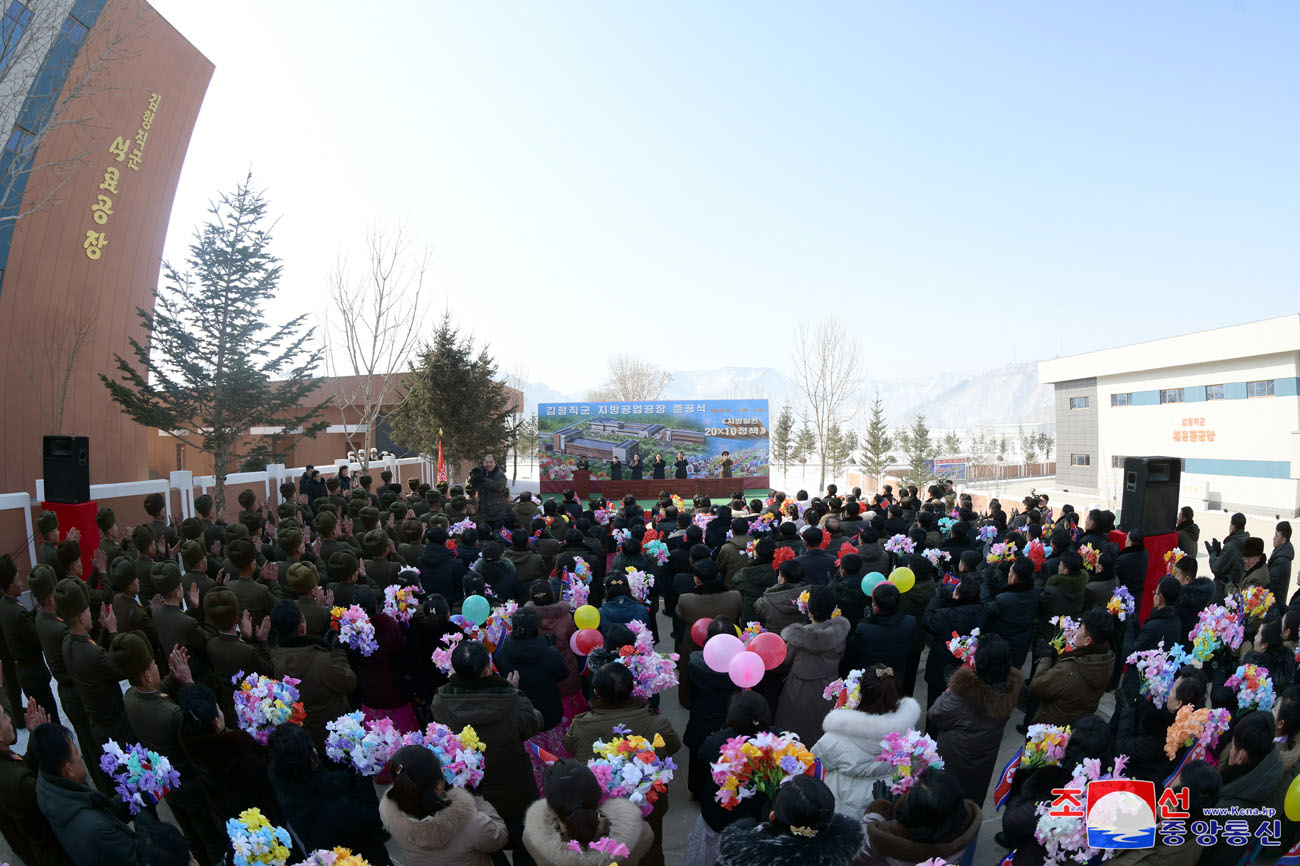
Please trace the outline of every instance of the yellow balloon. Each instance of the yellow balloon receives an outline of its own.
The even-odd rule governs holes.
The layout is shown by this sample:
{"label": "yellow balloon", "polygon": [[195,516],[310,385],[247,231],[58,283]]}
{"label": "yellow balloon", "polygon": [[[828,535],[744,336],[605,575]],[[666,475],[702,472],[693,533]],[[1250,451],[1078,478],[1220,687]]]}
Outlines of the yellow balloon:
{"label": "yellow balloon", "polygon": [[1300,821],[1300,775],[1298,775],[1290,784],[1285,795],[1284,802],[1284,811],[1289,820],[1296,821]]}
{"label": "yellow balloon", "polygon": [[915,585],[915,577],[914,573],[910,568],[903,566],[893,570],[889,577],[889,581],[893,583],[901,593],[906,593]]}
{"label": "yellow balloon", "polygon": [[600,617],[599,610],[595,607],[591,605],[582,605],[574,612],[574,621],[579,629],[594,629],[598,627],[600,622]]}

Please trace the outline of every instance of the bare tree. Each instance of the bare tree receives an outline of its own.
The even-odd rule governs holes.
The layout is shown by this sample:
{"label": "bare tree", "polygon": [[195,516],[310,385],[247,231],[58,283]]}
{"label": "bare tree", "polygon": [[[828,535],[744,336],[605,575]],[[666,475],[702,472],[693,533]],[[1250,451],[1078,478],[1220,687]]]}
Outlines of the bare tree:
{"label": "bare tree", "polygon": [[417,253],[412,252],[403,224],[391,229],[372,227],[367,234],[364,273],[354,279],[344,258],[338,261],[331,276],[329,313],[322,323],[321,332],[328,373],[339,378],[336,400],[349,450],[355,451],[364,471],[368,471],[370,450],[382,415],[401,403],[407,390],[400,386],[418,342],[425,311],[422,306],[424,281],[430,258],[427,248]]}
{"label": "bare tree", "polygon": [[[137,1],[106,6],[95,28],[100,37],[92,45],[73,52],[52,51],[57,40],[69,40],[78,45],[90,36],[82,25],[66,14],[66,6],[54,3],[13,4],[5,14],[0,33],[0,117],[21,119],[24,105],[47,102],[54,106],[46,119],[31,129],[15,123],[3,145],[14,153],[0,171],[0,202],[12,205],[0,219],[0,226],[11,224],[59,200],[59,193],[78,167],[100,150],[87,130],[111,128],[95,97],[111,89],[106,80],[111,67],[138,54],[145,41],[146,5]],[[65,127],[72,127],[78,144],[55,159],[37,159],[42,143]],[[28,178],[40,177],[40,184],[29,188]],[[61,68],[51,68],[49,63],[62,64]]]}
{"label": "bare tree", "polygon": [[78,361],[94,332],[99,312],[98,303],[92,302],[72,310],[47,308],[39,321],[26,323],[24,328],[30,336],[13,342],[18,362],[31,385],[44,430],[51,434],[62,432],[66,401],[69,390],[74,384]]}
{"label": "bare tree", "polygon": [[859,369],[859,354],[857,344],[834,320],[826,319],[813,329],[801,325],[796,334],[793,362],[796,382],[804,395],[817,442],[817,450],[821,464],[819,488],[824,489],[829,451],[832,445],[832,432],[855,413],[856,392],[853,384],[863,371]]}
{"label": "bare tree", "polygon": [[520,402],[512,408],[506,419],[506,434],[512,462],[512,482],[517,481],[518,465],[521,450],[525,447],[524,440],[528,420],[523,399],[524,391],[523,364],[516,364],[513,371],[506,379],[506,385],[520,394]]}
{"label": "bare tree", "polygon": [[608,360],[608,378],[604,385],[588,393],[588,399],[595,401],[622,401],[655,400],[663,398],[672,379],[672,373],[648,361],[626,354],[617,354]]}

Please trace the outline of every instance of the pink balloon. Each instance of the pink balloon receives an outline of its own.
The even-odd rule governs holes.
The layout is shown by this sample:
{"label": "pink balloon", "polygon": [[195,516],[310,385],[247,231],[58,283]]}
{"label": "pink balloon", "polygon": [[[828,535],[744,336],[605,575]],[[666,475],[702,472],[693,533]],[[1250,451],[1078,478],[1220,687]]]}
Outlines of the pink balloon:
{"label": "pink balloon", "polygon": [[578,656],[585,655],[578,645],[578,637],[581,631],[576,631],[571,634],[569,641],[570,648],[573,655]]}
{"label": "pink balloon", "polygon": [[703,649],[704,659],[709,668],[719,673],[727,673],[729,669],[729,664],[733,657],[744,651],[744,645],[740,639],[732,634],[718,634],[708,640]]}
{"label": "pink balloon", "polygon": [[743,651],[733,656],[729,663],[728,672],[733,683],[741,688],[752,688],[762,680],[765,668],[763,659],[758,654],[747,651]]}

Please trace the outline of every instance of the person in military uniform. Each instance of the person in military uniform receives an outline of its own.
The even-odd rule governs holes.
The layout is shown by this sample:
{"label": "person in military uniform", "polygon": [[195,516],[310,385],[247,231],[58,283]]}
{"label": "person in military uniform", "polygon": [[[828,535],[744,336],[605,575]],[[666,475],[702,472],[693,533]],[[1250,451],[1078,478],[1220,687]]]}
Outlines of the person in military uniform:
{"label": "person in military uniform", "polygon": [[[126,719],[118,674],[108,657],[107,651],[89,637],[92,619],[85,590],[79,580],[66,578],[56,583],[53,594],[56,611],[69,628],[62,645],[63,662],[88,717],[92,743],[100,749],[111,739],[121,744],[136,741]],[[115,633],[117,629],[115,615],[106,605],[99,619],[106,632]]]}
{"label": "person in military uniform", "polygon": [[70,537],[60,542],[56,550],[56,574],[61,572],[65,577],[83,578],[83,565],[80,545],[77,539]]}
{"label": "person in military uniform", "polygon": [[397,552],[399,557],[405,565],[416,567],[423,550],[423,542],[425,526],[419,518],[405,518],[400,525],[400,536],[402,540],[397,546]]}
{"label": "person in military uniform", "polygon": [[347,550],[339,550],[329,559],[327,568],[331,582],[327,588],[333,595],[334,605],[346,608],[355,603],[355,597],[360,575],[360,565],[355,554]]}
{"label": "person in military uniform", "polygon": [[278,571],[272,562],[264,569],[260,581],[254,578],[257,567],[257,554],[252,542],[241,538],[231,542],[228,551],[231,565],[237,570],[237,578],[227,585],[239,600],[241,611],[248,611],[254,623],[261,623],[278,599],[267,583],[273,585],[275,594],[279,592]]}
{"label": "person in military uniform", "polygon": [[38,563],[48,565],[58,571],[57,557],[56,552],[59,541],[58,533],[59,525],[57,516],[53,511],[45,510],[39,513],[36,520],[37,535],[41,540],[38,550]]}
{"label": "person in military uniform", "polygon": [[273,610],[272,619],[279,643],[271,652],[276,678],[291,676],[299,680],[298,687],[305,713],[302,725],[311,735],[318,749],[323,752],[328,723],[351,711],[349,695],[357,687],[357,679],[345,651],[334,639],[324,641],[308,637],[304,620],[297,606],[290,602],[282,601]]}
{"label": "person in military uniform", "polygon": [[[13,752],[17,737],[12,707],[0,704],[0,830],[13,851],[26,866],[72,866],[72,861],[63,848],[38,804],[36,795],[37,767],[30,753],[26,758]],[[33,731],[47,720],[38,704],[31,704],[26,715],[26,727]]]}
{"label": "person in military uniform", "polygon": [[[140,581],[136,563],[124,557],[115,561],[110,568],[110,580],[116,592],[110,605],[117,624],[117,631],[140,631],[147,635],[155,649],[159,649],[159,640],[152,621],[151,609],[142,605],[139,599]],[[148,578],[153,586],[152,573]]]}
{"label": "person in military uniform", "polygon": [[322,512],[314,520],[313,527],[322,540],[319,555],[323,561],[328,562],[331,556],[336,552],[345,550],[352,551],[352,547],[341,539],[337,518],[332,512]]}
{"label": "person in military uniform", "polygon": [[[0,678],[3,682],[3,691],[7,697],[11,706],[19,707],[23,706],[21,699],[21,689],[15,659],[8,647],[8,642],[0,635]],[[12,571],[16,576],[17,570],[16,565],[8,554],[0,555],[0,570],[6,572]],[[52,565],[47,567],[54,569]]]}
{"label": "person in military uniform", "polygon": [[236,717],[233,702],[233,678],[241,671],[246,675],[252,673],[273,676],[274,670],[265,645],[271,626],[269,617],[265,618],[254,635],[248,611],[241,613],[238,599],[229,587],[219,586],[209,591],[204,601],[204,609],[210,626],[218,632],[207,641],[207,653],[217,685],[217,695],[224,715],[233,721]]}
{"label": "person in military uniform", "polygon": [[[136,593],[147,599],[152,599],[156,593],[152,583],[151,573],[156,545],[152,529],[147,524],[134,527],[131,538],[131,547],[134,552],[134,559],[124,559],[131,564],[139,581]],[[118,592],[122,591],[117,585],[115,562],[109,562],[110,582]],[[124,561],[120,558],[117,562]]]}
{"label": "person in military uniform", "polygon": [[[34,624],[47,666],[57,685],[59,702],[80,743],[94,743],[87,714],[63,659],[62,649],[64,637],[69,631],[67,624],[58,616],[53,596],[56,580],[53,569],[47,566],[36,566],[28,576],[28,587],[36,606]],[[110,792],[114,789],[97,765],[91,767],[91,774],[100,790]]]}
{"label": "person in military uniform", "polygon": [[184,597],[189,598],[196,586],[198,590],[198,602],[191,611],[201,622],[205,621],[202,604],[207,593],[218,584],[207,573],[207,557],[202,542],[193,540],[182,543],[181,554],[185,570],[181,580]]}
{"label": "person in military uniform", "polygon": [[323,606],[316,601],[316,593],[319,583],[319,575],[315,566],[307,562],[295,562],[289,566],[287,576],[288,592],[285,599],[295,601],[306,622],[307,635],[322,640],[331,629],[331,615],[329,605]]}
{"label": "person in military uniform", "polygon": [[110,562],[124,552],[121,544],[122,536],[122,529],[117,525],[115,513],[111,507],[101,507],[97,512],[95,520],[100,533],[100,538],[98,549],[103,552],[105,562]]}
{"label": "person in military uniform", "polygon": [[127,717],[141,744],[167,758],[181,777],[181,785],[167,794],[165,799],[194,856],[202,866],[214,866],[222,861],[226,842],[222,829],[217,826],[196,772],[178,742],[183,712],[172,697],[193,683],[184,648],[177,648],[169,657],[168,666],[172,673],[163,680],[148,641],[138,633],[126,632],[114,637],[109,649],[110,658],[119,671],[131,684],[124,696]]}
{"label": "person in military uniform", "polygon": [[161,493],[151,493],[144,498],[143,506],[150,519],[148,526],[152,533],[156,542],[175,542],[175,532],[173,528],[168,526],[164,520],[166,505],[165,499]]}
{"label": "person in military uniform", "polygon": [[367,557],[363,564],[368,580],[381,591],[387,586],[398,582],[397,576],[400,564],[387,558],[391,543],[389,534],[380,528],[366,533],[362,540]]}
{"label": "person in military uniform", "polygon": [[34,700],[43,708],[49,720],[57,722],[59,717],[50,683],[50,671],[46,665],[32,615],[18,599],[27,588],[27,583],[19,574],[11,558],[6,555],[0,559],[0,628],[7,651],[15,659],[18,683],[30,702]]}
{"label": "person in military uniform", "polygon": [[175,648],[179,646],[186,650],[190,670],[197,681],[213,684],[211,669],[207,659],[206,644],[211,635],[204,631],[194,614],[199,604],[199,588],[194,584],[189,599],[189,610],[181,610],[184,601],[179,567],[173,562],[155,563],[153,574],[154,583],[163,602],[153,610],[153,622],[162,658],[171,659]]}

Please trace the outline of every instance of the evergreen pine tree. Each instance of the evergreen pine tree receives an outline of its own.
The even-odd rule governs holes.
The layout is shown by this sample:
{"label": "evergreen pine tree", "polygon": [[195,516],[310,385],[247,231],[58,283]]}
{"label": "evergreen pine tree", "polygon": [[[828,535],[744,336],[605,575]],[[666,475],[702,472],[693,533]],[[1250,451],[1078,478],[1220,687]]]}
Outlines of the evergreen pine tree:
{"label": "evergreen pine tree", "polygon": [[792,462],[799,462],[805,475],[807,458],[816,452],[817,442],[813,429],[805,418],[795,441],[794,452],[792,456]]}
{"label": "evergreen pine tree", "polygon": [[450,466],[480,460],[485,453],[496,452],[504,459],[504,449],[510,438],[508,423],[510,409],[504,384],[499,381],[495,363],[485,347],[476,351],[472,338],[461,336],[458,328],[453,326],[449,312],[444,312],[432,339],[421,349],[405,380],[406,391],[400,406],[387,416],[394,442],[408,450],[431,454],[437,451],[440,430],[444,455]]}
{"label": "evergreen pine tree", "polygon": [[862,441],[860,463],[866,473],[874,477],[878,483],[883,471],[893,459],[890,450],[895,444],[893,438],[889,432],[881,398],[878,390],[871,406],[869,423]]}
{"label": "evergreen pine tree", "polygon": [[794,416],[789,403],[784,403],[771,432],[770,447],[772,460],[781,467],[783,477],[788,474],[789,465],[792,461],[794,449]]}
{"label": "evergreen pine tree", "polygon": [[909,482],[920,485],[934,478],[933,463],[937,450],[933,441],[923,413],[917,413],[906,437],[906,456],[909,466]]}
{"label": "evergreen pine tree", "polygon": [[[327,426],[319,416],[326,403],[304,410],[304,402],[320,382],[311,376],[322,356],[303,314],[282,325],[268,325],[266,307],[277,291],[281,273],[280,260],[270,252],[271,237],[265,197],[254,188],[251,174],[231,193],[223,194],[210,205],[208,222],[196,230],[184,272],[164,263],[164,286],[156,292],[153,310],[137,309],[144,339],[130,339],[132,360],[116,356],[117,379],[99,374],[113,400],[137,423],[170,432],[187,445],[212,455],[215,476],[214,501],[218,510],[225,506],[225,477],[235,466],[264,464],[270,458],[282,456],[299,436],[313,437]],[[249,436],[250,428],[270,426],[285,431],[272,437]]]}

